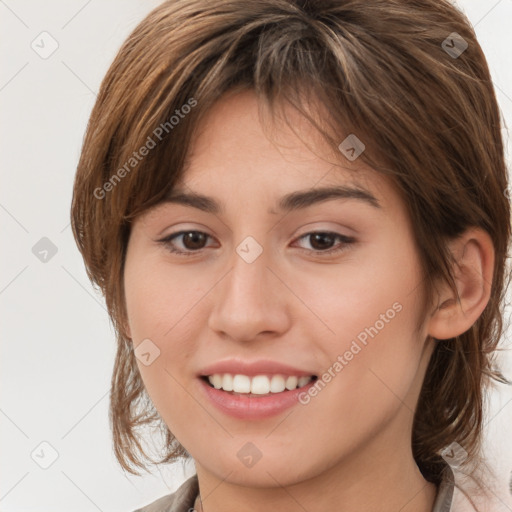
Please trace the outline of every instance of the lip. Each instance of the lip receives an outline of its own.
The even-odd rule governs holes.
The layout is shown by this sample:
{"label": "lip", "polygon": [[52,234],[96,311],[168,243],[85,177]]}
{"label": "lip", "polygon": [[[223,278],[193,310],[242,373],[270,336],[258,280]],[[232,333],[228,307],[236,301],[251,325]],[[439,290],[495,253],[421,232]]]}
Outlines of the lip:
{"label": "lip", "polygon": [[313,380],[303,387],[285,391],[284,392],[262,396],[252,395],[237,395],[214,388],[209,385],[204,378],[199,377],[198,379],[200,386],[208,400],[218,409],[223,413],[238,419],[252,420],[263,419],[278,415],[288,409],[299,404],[299,395],[307,391],[311,386],[315,385],[316,380]]}
{"label": "lip", "polygon": [[231,359],[217,362],[204,368],[198,373],[198,377],[210,376],[214,374],[222,374],[227,373],[235,375],[239,374],[251,377],[258,375],[265,375],[269,376],[273,375],[294,376],[300,377],[305,376],[314,376],[314,372],[304,370],[280,363],[276,361],[268,360],[245,361],[240,359]]}

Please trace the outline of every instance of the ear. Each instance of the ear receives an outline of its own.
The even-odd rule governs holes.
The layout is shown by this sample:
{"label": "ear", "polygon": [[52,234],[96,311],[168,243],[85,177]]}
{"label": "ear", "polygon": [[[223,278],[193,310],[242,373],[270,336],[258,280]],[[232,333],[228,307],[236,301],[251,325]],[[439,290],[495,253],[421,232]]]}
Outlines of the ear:
{"label": "ear", "polygon": [[439,290],[439,301],[431,315],[428,328],[428,334],[435,339],[448,339],[463,334],[477,321],[489,301],[494,267],[494,259],[495,253],[493,244],[489,234],[480,228],[470,228],[459,237],[449,243],[449,248],[456,261],[453,265],[453,273],[459,297],[455,296],[447,284],[443,283]]}

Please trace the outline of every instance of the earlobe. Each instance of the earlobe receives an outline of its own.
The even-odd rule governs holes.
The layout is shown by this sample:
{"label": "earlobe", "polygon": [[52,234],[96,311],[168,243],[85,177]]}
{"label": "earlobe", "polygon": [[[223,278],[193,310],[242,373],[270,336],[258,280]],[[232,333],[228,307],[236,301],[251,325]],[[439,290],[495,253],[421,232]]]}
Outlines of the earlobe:
{"label": "earlobe", "polygon": [[448,285],[444,282],[439,294],[439,302],[430,319],[428,334],[435,339],[448,339],[463,334],[476,322],[488,303],[490,296],[494,264],[494,249],[492,241],[488,233],[480,228],[471,228],[449,244],[450,250],[455,259],[453,270],[454,277],[459,297],[454,294]]}

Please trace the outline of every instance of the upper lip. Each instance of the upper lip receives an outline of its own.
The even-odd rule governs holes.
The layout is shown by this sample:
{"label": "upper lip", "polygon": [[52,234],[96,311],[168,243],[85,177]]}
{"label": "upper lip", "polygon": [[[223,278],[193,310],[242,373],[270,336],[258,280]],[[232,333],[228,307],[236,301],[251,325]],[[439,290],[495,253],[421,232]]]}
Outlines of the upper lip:
{"label": "upper lip", "polygon": [[276,361],[268,360],[245,361],[238,359],[228,359],[230,360],[219,361],[204,368],[199,372],[199,376],[210,376],[216,374],[223,374],[227,373],[235,375],[238,374],[252,376],[268,374],[272,374],[288,376],[311,376],[315,374],[311,371],[303,370]]}

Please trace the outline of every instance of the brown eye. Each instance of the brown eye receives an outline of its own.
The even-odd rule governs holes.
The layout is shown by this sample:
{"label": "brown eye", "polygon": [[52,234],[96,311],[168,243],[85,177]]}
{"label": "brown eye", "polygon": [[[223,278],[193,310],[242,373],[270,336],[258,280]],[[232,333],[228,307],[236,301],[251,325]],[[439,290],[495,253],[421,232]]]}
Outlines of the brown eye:
{"label": "brown eye", "polygon": [[183,239],[183,245],[188,249],[194,250],[201,249],[207,237],[205,233],[194,231],[190,231],[182,233]]}
{"label": "brown eye", "polygon": [[323,232],[320,231],[316,232],[311,232],[302,236],[297,240],[308,240],[311,247],[311,249],[303,247],[306,251],[320,254],[332,254],[341,252],[348,249],[349,245],[354,243],[356,239],[332,232]]}
{"label": "brown eye", "polygon": [[[171,234],[159,241],[173,253],[183,255],[192,255],[196,252],[198,252],[205,247],[206,241],[211,238],[208,234],[198,231],[191,230],[187,231],[182,231]],[[181,238],[181,243],[179,242]]]}
{"label": "brown eye", "polygon": [[315,249],[319,250],[323,250],[330,249],[335,241],[335,236],[329,233],[313,233],[309,234],[311,246]]}
{"label": "brown eye", "polygon": [[[207,247],[206,243],[211,236],[206,233],[194,230],[189,230],[171,234],[159,241],[172,253],[187,256],[193,255],[198,253],[203,249]],[[321,255],[331,255],[347,250],[349,245],[354,243],[356,239],[332,232],[311,232],[302,236],[297,240],[309,240],[310,248],[304,248],[306,251]]]}

